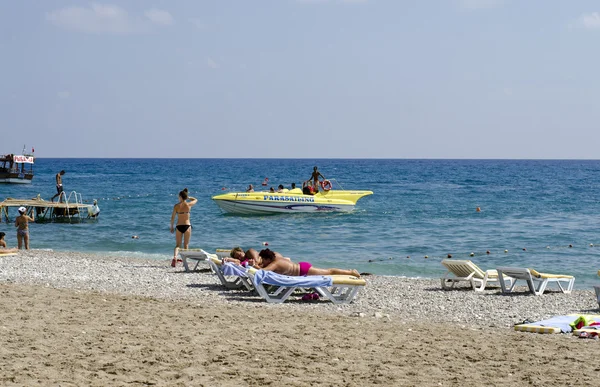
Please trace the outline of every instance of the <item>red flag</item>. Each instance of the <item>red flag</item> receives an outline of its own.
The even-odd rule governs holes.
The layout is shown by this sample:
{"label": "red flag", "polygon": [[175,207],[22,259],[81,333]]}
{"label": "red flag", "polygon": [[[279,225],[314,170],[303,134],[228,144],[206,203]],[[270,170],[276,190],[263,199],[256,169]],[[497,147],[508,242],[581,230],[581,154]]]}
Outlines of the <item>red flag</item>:
{"label": "red flag", "polygon": [[32,146],[32,153],[34,153],[34,148]]}

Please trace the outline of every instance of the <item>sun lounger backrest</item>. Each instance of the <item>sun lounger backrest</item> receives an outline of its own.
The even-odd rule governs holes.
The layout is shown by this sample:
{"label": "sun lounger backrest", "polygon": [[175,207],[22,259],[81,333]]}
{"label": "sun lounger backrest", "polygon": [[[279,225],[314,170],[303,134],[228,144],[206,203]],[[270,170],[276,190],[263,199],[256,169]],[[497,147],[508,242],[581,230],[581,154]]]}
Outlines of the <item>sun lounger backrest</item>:
{"label": "sun lounger backrest", "polygon": [[231,249],[216,249],[216,254],[219,258],[230,257],[230,255]]}
{"label": "sun lounger backrest", "polygon": [[473,276],[476,278],[484,279],[486,273],[482,270],[470,260],[449,260],[447,259],[442,261],[442,263],[447,269],[453,273],[458,277],[467,277],[474,273]]}

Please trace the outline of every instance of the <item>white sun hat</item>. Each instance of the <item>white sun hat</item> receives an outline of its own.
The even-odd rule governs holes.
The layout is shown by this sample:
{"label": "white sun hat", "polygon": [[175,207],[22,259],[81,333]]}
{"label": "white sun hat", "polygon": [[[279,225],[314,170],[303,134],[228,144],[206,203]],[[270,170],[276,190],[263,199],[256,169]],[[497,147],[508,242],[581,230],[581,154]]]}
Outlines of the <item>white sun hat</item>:
{"label": "white sun hat", "polygon": [[24,207],[22,206],[18,208],[18,210],[20,213],[24,213],[28,210]]}

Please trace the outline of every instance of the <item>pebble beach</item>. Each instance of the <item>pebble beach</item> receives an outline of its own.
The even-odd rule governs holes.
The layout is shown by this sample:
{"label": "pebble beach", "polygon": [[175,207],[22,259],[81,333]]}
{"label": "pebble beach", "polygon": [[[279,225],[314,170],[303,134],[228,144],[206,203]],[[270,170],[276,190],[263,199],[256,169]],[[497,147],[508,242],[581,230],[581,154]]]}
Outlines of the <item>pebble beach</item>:
{"label": "pebble beach", "polygon": [[593,290],[577,290],[568,295],[551,291],[539,297],[529,295],[524,287],[509,297],[494,288],[477,294],[466,286],[450,291],[442,291],[439,280],[364,275],[368,283],[352,304],[336,305],[326,301],[305,302],[293,297],[284,304],[268,304],[250,292],[224,289],[207,267],[201,264],[196,272],[184,272],[182,265],[172,269],[167,262],[81,253],[33,250],[0,259],[1,324],[0,379],[3,385],[231,385],[356,386],[370,384],[397,385],[559,385],[592,383],[597,368],[593,362],[580,362],[577,355],[583,351],[591,358],[600,351],[598,340],[578,339],[571,335],[548,335],[514,332],[512,325],[526,319],[533,321],[571,313],[599,313]]}

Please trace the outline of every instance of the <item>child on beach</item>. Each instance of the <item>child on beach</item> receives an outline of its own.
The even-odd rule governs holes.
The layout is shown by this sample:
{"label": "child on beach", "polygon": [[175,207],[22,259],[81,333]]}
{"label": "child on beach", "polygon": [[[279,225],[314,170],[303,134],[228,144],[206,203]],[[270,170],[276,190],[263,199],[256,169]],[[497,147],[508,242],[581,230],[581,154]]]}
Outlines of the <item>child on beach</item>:
{"label": "child on beach", "polygon": [[33,212],[31,217],[26,214],[27,210],[25,207],[19,207],[18,211],[20,215],[15,220],[15,227],[17,227],[18,250],[23,248],[23,242],[26,250],[29,250],[29,232],[28,223],[35,221],[34,217]]}
{"label": "child on beach", "polygon": [[6,234],[4,232],[0,232],[0,254],[5,253],[14,253],[18,251],[18,249],[14,248],[7,248],[6,242],[5,242],[4,238]]}

